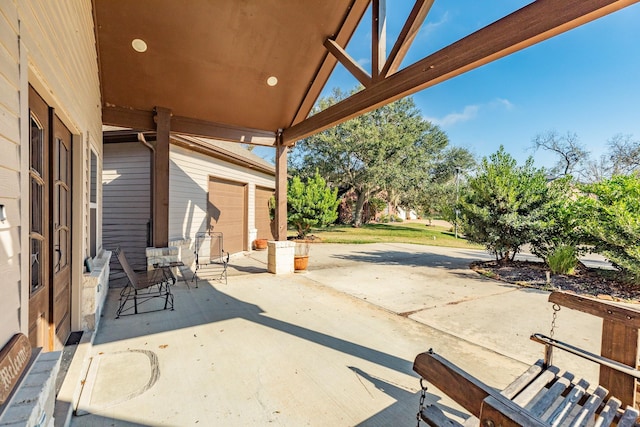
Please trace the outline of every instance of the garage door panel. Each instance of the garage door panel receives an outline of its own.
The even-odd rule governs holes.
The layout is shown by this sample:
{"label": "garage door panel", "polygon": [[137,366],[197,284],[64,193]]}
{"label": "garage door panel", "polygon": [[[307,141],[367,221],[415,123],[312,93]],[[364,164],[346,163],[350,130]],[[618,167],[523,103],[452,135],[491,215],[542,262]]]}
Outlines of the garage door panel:
{"label": "garage door panel", "polygon": [[222,232],[224,237],[224,249],[230,253],[240,252],[246,249],[246,234],[247,230],[246,219],[246,184],[223,180],[216,178],[210,178],[209,183],[208,208],[208,212],[210,219],[210,225],[213,231]]}

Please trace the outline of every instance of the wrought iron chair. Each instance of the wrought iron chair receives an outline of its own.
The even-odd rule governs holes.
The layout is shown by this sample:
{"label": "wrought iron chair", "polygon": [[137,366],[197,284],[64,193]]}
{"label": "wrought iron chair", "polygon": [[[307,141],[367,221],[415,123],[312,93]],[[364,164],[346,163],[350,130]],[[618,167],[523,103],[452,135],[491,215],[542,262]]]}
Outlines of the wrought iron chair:
{"label": "wrought iron chair", "polygon": [[219,232],[205,232],[203,233],[197,233],[195,237],[195,246],[194,250],[195,258],[195,271],[192,279],[198,288],[198,279],[206,278],[206,280],[216,280],[227,285],[227,269],[230,253],[223,250],[223,233]]}
{"label": "wrought iron chair", "polygon": [[[119,261],[125,272],[128,279],[127,285],[120,291],[120,303],[116,314],[116,318],[126,314],[138,314],[138,306],[155,298],[164,298],[164,304],[163,308],[157,308],[149,311],[165,310],[169,308],[174,311],[174,298],[170,288],[171,281],[162,269],[157,269],[138,273],[133,270],[126,258],[124,252],[121,248],[117,248],[115,252]],[[127,313],[132,310],[134,313]]]}

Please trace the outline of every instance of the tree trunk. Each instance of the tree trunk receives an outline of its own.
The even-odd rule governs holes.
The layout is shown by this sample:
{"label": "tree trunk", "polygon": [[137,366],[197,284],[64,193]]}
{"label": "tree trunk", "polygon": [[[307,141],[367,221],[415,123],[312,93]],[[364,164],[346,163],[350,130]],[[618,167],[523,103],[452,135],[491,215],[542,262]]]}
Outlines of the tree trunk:
{"label": "tree trunk", "polygon": [[367,192],[361,190],[358,194],[353,214],[353,227],[360,227],[362,223],[362,212],[364,204],[367,199]]}

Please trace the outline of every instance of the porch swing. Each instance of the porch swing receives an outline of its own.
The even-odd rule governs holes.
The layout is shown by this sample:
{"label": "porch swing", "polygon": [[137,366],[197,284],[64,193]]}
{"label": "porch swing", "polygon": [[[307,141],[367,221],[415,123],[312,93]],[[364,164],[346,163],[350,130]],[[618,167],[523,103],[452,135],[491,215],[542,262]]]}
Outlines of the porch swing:
{"label": "porch swing", "polygon": [[[413,369],[421,376],[421,389],[420,404],[417,416],[418,425],[423,421],[432,426],[478,426],[487,427],[510,426],[588,426],[604,427],[614,425],[621,427],[635,426],[640,413],[636,408],[636,380],[640,379],[640,371],[635,368],[638,362],[638,331],[640,327],[640,310],[623,306],[609,302],[558,291],[550,294],[549,300],[554,310],[550,336],[535,333],[530,339],[544,345],[544,359],[539,360],[502,391],[490,387],[431,350],[416,356]],[[597,355],[575,346],[553,338],[557,314],[562,306],[603,318],[601,354]],[[600,368],[599,383],[591,392],[587,381],[553,364],[553,349],[562,350],[599,364]],[[446,394],[473,415],[462,424],[449,418],[434,404],[425,403],[427,389],[425,380]]]}

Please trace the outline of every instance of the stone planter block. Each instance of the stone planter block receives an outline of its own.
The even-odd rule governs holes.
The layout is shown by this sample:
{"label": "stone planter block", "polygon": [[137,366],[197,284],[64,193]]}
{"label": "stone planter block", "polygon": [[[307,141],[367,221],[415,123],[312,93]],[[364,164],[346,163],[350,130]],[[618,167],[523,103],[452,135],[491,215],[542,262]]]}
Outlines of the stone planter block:
{"label": "stone planter block", "polygon": [[285,241],[268,241],[268,272],[275,274],[279,274],[294,273],[294,262],[295,242]]}

